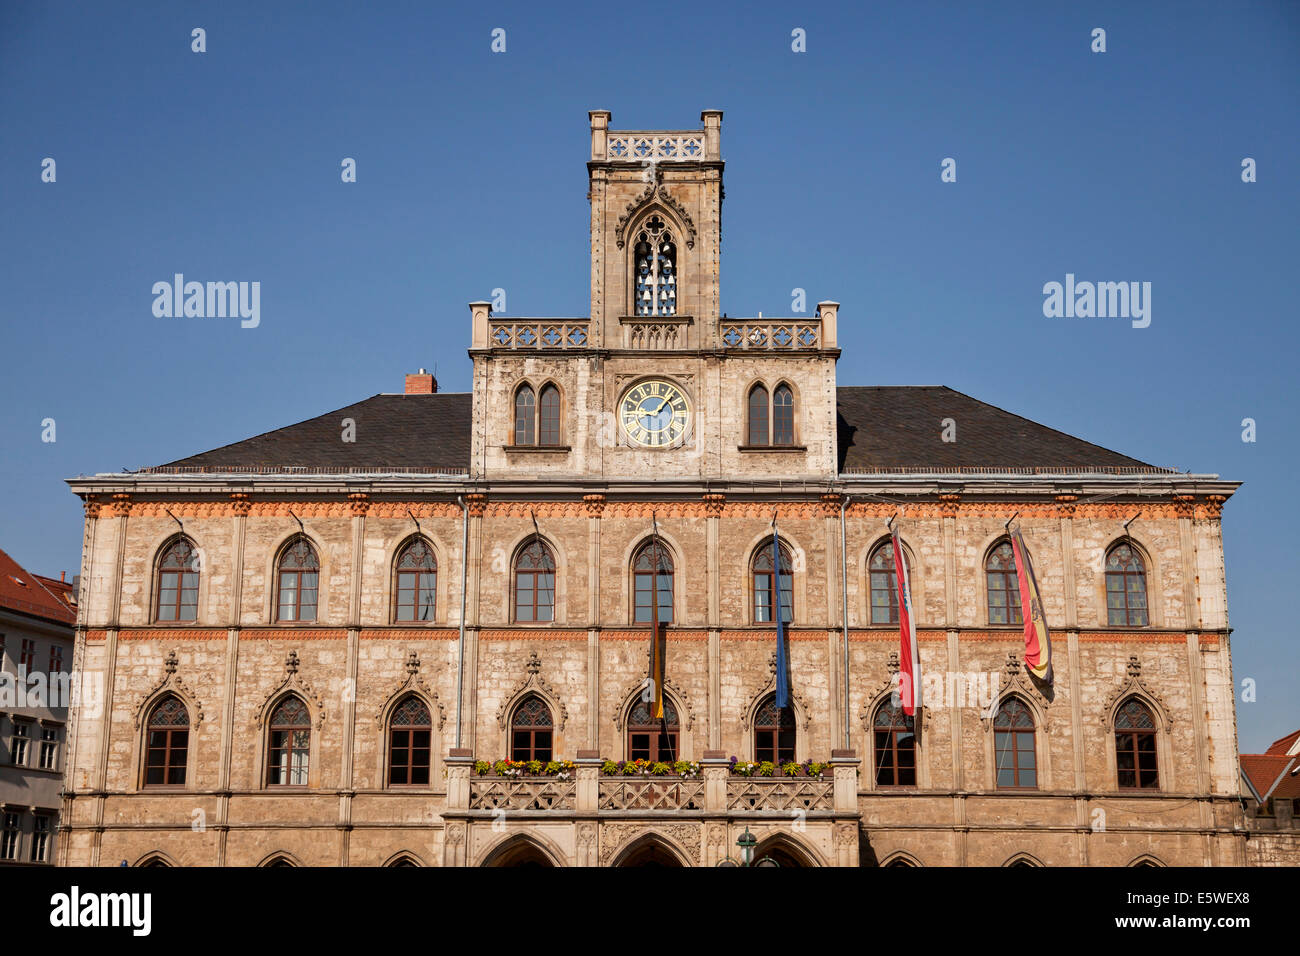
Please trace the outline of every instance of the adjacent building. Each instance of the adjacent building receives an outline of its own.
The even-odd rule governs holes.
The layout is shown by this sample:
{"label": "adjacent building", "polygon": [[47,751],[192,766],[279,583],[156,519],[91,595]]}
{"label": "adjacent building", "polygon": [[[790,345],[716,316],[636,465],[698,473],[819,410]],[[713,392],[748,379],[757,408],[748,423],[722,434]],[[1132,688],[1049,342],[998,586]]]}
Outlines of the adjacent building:
{"label": "adjacent building", "polygon": [[[614,131],[608,111],[589,115],[590,315],[554,318],[498,316],[487,301],[468,306],[472,393],[445,394],[423,370],[406,377],[405,387],[245,441],[152,468],[72,479],[86,513],[77,663],[107,704],[74,714],[59,858],[74,865],[710,865],[763,857],[782,865],[1222,865],[1245,861],[1221,518],[1236,482],[1152,466],[946,388],[871,386],[872,355],[841,355],[840,327],[880,319],[827,298],[790,317],[731,317],[720,310],[723,173],[720,111],[704,111],[698,129]],[[1036,685],[1023,668],[1022,612],[1008,533],[1023,531],[1053,635],[1054,687]],[[918,632],[926,705],[917,719],[897,707],[899,604],[890,528],[899,532]],[[654,718],[645,699],[652,618],[667,622],[665,715]],[[789,641],[793,692],[789,708],[774,701],[778,615]]]}
{"label": "adjacent building", "polygon": [[1263,754],[1240,754],[1240,761],[1243,801],[1248,832],[1246,853],[1249,865],[1300,865],[1300,729],[1273,742]]}
{"label": "adjacent building", "polygon": [[29,573],[4,552],[0,550],[0,866],[52,864],[55,860],[55,844],[61,803],[67,719],[77,606],[74,583]]}

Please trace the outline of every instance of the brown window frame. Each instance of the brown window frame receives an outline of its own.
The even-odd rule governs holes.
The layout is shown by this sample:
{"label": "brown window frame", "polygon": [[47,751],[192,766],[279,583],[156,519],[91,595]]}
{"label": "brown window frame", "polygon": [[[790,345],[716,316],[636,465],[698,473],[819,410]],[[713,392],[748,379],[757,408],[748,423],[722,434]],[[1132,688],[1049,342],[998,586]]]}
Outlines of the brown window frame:
{"label": "brown window frame", "polygon": [[562,417],[562,398],[559,388],[553,383],[547,382],[538,392],[537,411],[538,418],[536,431],[538,447],[559,447],[562,443],[561,427]]}
{"label": "brown window frame", "polygon": [[[1117,708],[1114,724],[1116,760],[1116,781],[1118,789],[1136,791],[1159,790],[1160,784],[1158,752],[1159,748],[1159,730],[1155,715],[1149,706],[1136,697],[1129,697]],[[1129,726],[1138,714],[1131,707],[1136,707],[1149,721],[1150,727]],[[1125,755],[1132,759],[1132,767],[1126,769],[1123,765]],[[1132,774],[1132,783],[1124,783],[1126,774]],[[1143,782],[1145,774],[1150,774],[1149,782]],[[1149,741],[1149,747],[1144,746],[1144,741]]]}
{"label": "brown window frame", "polygon": [[[1039,790],[1039,769],[1037,765],[1036,738],[1036,724],[1033,710],[1019,698],[1012,695],[1001,702],[993,719],[992,730],[994,737],[994,778],[995,790]],[[1026,767],[1021,766],[1020,755],[1025,753],[1029,755],[1032,764]],[[1009,771],[1014,784],[1003,784],[1001,780],[1004,771]],[[1032,774],[1032,783],[1022,783],[1022,773]],[[1000,746],[999,737],[1006,737],[1011,746],[1006,748]],[[1028,720],[1028,727],[1015,721],[1022,717]],[[1028,748],[1021,746],[1023,737],[1028,737]],[[1004,754],[1009,755],[1009,765],[1004,765]]]}
{"label": "brown window frame", "polygon": [[[664,721],[651,719],[649,704],[638,697],[633,702],[628,712],[626,732],[626,746],[627,760],[643,759],[653,762],[663,762],[682,759],[680,749],[680,723],[676,708],[668,697],[664,698]],[[666,723],[666,735],[664,729]]]}
{"label": "brown window frame", "polygon": [[658,546],[658,572],[652,569],[656,544],[650,539],[637,548],[632,560],[632,623],[637,624],[652,624],[652,618],[650,598],[653,593],[657,598],[659,624],[672,624],[675,596],[675,569],[672,556],[667,547],[660,542]]}
{"label": "brown window frame", "polygon": [[537,409],[537,394],[530,383],[524,382],[515,389],[513,405],[514,413],[514,426],[512,438],[512,445],[520,447],[532,447],[536,445]]}
{"label": "brown window frame", "polygon": [[[915,718],[905,715],[900,705],[896,705],[887,699],[873,712],[872,728],[874,776],[875,786],[882,789],[908,789],[917,787],[917,765]],[[900,753],[911,754],[911,766],[903,766],[899,758]],[[889,723],[882,723],[881,718],[886,712],[889,716]],[[901,742],[906,740],[906,746]]]}
{"label": "brown window frame", "polygon": [[779,768],[790,762],[797,762],[797,751],[798,741],[797,726],[792,707],[775,708],[775,694],[768,694],[755,709],[753,737],[755,762],[770,760]]}
{"label": "brown window frame", "polygon": [[[787,382],[780,382],[772,392],[772,408],[770,418],[772,425],[771,446],[776,447],[794,447],[796,443],[795,397],[793,388]],[[784,402],[780,400],[783,395],[789,400]]]}
{"label": "brown window frame", "polygon": [[[155,620],[160,623],[196,623],[201,570],[198,564],[198,550],[187,536],[178,536],[170,541],[160,552],[158,560],[158,584],[154,604]],[[164,604],[164,594],[170,590],[174,595],[174,600]],[[164,616],[164,609],[172,611],[172,617]],[[185,600],[187,595],[192,595],[192,603]],[[177,555],[174,563],[168,563],[173,561],[173,554]]]}
{"label": "brown window frame", "polygon": [[[311,759],[311,727],[310,712],[305,702],[295,694],[285,695],[275,706],[269,719],[266,782],[266,786],[275,788],[304,787],[309,786]],[[281,716],[290,700],[300,707],[301,719],[295,722]],[[302,768],[297,767],[293,758],[300,753],[307,756]],[[301,737],[305,733],[305,745],[300,745]],[[301,776],[301,782],[295,782],[295,776]],[[283,780],[274,779],[278,774]]]}
{"label": "brown window frame", "polygon": [[[292,539],[282,549],[276,565],[276,623],[314,623],[318,620],[319,606],[321,565],[319,553],[313,543],[304,535],[299,534]],[[290,576],[293,580],[293,617],[285,617],[285,582]],[[316,579],[311,587],[303,587],[303,578],[310,575]],[[309,605],[303,602],[303,593],[308,590],[313,596],[313,600]],[[311,607],[311,617],[303,617],[303,607]],[[309,555],[312,563],[303,563],[303,554]],[[292,560],[299,563],[291,565],[287,563]]]}
{"label": "brown window frame", "polygon": [[769,425],[770,421],[770,395],[765,385],[756,382],[750,389],[747,395],[747,422],[746,443],[751,447],[767,447],[770,443]]}
{"label": "brown window frame", "polygon": [[[555,619],[556,603],[557,563],[553,552],[547,543],[539,537],[533,537],[519,548],[512,563],[512,578],[511,599],[512,617],[516,623],[553,623]],[[520,613],[520,594],[526,592],[532,594],[531,603],[522,606],[529,608],[532,617],[523,617]],[[538,582],[549,574],[550,588],[540,587]],[[530,562],[538,560],[537,555],[541,555],[541,564],[525,566],[521,563],[527,558]],[[541,602],[539,595],[549,592],[550,604]],[[521,580],[527,578],[530,588],[520,588]],[[543,608],[549,611],[549,617],[538,617]]]}
{"label": "brown window frame", "polygon": [[[990,626],[1023,626],[1023,614],[1013,548],[1009,539],[1003,539],[990,550],[985,561],[987,618]],[[1006,611],[1007,621],[994,621],[994,609]],[[1004,603],[995,606],[993,599],[994,593],[1005,594]]]}
{"label": "brown window frame", "polygon": [[[773,611],[777,606],[778,593],[773,589],[780,586],[781,610],[786,615],[784,623],[788,628],[794,621],[793,609],[794,579],[792,554],[785,541],[781,538],[778,549],[781,567],[777,569],[771,567],[771,541],[767,540],[755,550],[750,567],[753,623],[775,625],[776,619]],[[768,617],[762,616],[765,611]]]}
{"label": "brown window frame", "polygon": [[[145,755],[142,788],[182,787],[186,784],[188,769],[188,748],[191,725],[187,706],[175,694],[169,694],[156,702],[150,709],[145,732]],[[152,779],[157,771],[161,779]]]}
{"label": "brown window frame", "polygon": [[[539,694],[528,694],[513,708],[510,721],[510,746],[511,760],[516,761],[538,760],[544,763],[553,760],[554,746],[554,719],[549,705]],[[520,718],[533,717],[532,722],[522,723]],[[545,714],[544,721],[537,715]],[[538,742],[544,736],[545,743]]]}
{"label": "brown window frame", "polygon": [[[395,563],[393,607],[393,623],[430,623],[436,621],[437,609],[437,586],[438,564],[436,554],[431,543],[421,536],[414,536],[399,549]],[[425,548],[425,556],[419,559],[421,563],[404,566],[417,547]],[[431,595],[433,603],[426,605],[422,604],[422,596]],[[409,594],[410,603],[404,602],[404,594]],[[409,611],[410,616],[403,616],[404,611]]]}
{"label": "brown window frame", "polygon": [[[871,625],[899,625],[899,610],[897,572],[891,541],[886,540],[879,543],[870,553],[867,564],[870,621]],[[877,587],[882,581],[888,588],[886,603],[882,605],[877,603],[877,595],[885,592],[884,587]],[[882,555],[888,563],[888,567],[877,567],[876,562]],[[910,568],[905,550],[903,556],[905,566]],[[878,619],[878,611],[885,611],[884,620]]]}
{"label": "brown window frame", "polygon": [[[1128,541],[1122,541],[1107,550],[1105,558],[1105,595],[1108,626],[1135,627],[1147,627],[1150,623],[1149,607],[1144,558]],[[1112,606],[1112,594],[1123,598],[1122,606]],[[1130,559],[1125,563],[1118,557],[1121,551],[1127,551]],[[1135,581],[1140,582],[1140,588],[1134,589],[1129,586]],[[1134,600],[1140,594],[1140,606],[1134,604]],[[1112,588],[1112,582],[1118,582],[1119,588]],[[1112,559],[1117,561],[1116,567],[1112,570]]]}
{"label": "brown window frame", "polygon": [[[430,708],[418,695],[408,694],[394,707],[390,719],[388,741],[388,787],[430,787],[432,766],[433,723]],[[422,713],[423,720],[411,720],[407,711],[408,705],[416,704]],[[399,763],[397,757],[399,753],[405,754],[405,759]],[[423,761],[417,760],[416,755],[419,751],[423,753]]]}

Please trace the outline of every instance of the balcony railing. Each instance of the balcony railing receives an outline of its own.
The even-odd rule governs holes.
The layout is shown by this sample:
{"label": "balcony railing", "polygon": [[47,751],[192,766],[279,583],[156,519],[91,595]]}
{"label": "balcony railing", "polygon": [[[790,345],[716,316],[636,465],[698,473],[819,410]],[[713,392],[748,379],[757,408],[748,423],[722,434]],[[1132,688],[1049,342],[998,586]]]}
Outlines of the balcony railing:
{"label": "balcony railing", "polygon": [[809,778],[743,778],[729,780],[727,786],[727,807],[729,811],[743,811],[752,812],[775,811],[788,814],[792,811],[832,810],[834,802],[834,780]]}
{"label": "balcony railing", "polygon": [[816,350],[821,348],[822,332],[820,320],[816,318],[806,319],[720,319],[720,340],[725,349],[756,351],[783,351]]}
{"label": "balcony railing", "polygon": [[530,778],[506,778],[473,776],[470,780],[469,809],[484,811],[551,811],[576,809],[576,781],[565,781],[550,777]]}
{"label": "balcony railing", "polygon": [[702,779],[672,780],[663,780],[615,778],[602,778],[599,787],[599,810],[651,810],[705,810],[705,783]]}
{"label": "balcony railing", "polygon": [[490,318],[488,325],[488,346],[492,348],[538,350],[586,349],[590,345],[589,318],[568,319]]}

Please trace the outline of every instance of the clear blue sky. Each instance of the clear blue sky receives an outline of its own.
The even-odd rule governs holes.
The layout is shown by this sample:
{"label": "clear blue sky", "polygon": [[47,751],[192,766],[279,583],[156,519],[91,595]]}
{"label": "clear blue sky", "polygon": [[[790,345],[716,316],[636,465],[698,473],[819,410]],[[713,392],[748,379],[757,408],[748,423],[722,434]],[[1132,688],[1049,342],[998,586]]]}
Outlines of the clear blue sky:
{"label": "clear blue sky", "polygon": [[[6,3],[0,4],[0,492],[0,545],[33,571],[77,570],[83,513],[63,478],[161,463],[331,410],[377,392],[401,390],[403,372],[435,364],[443,390],[469,389],[467,302],[506,288],[509,314],[582,315],[588,311],[587,109],[612,109],[615,128],[692,128],[702,108],[722,108],[726,170],[721,306],[732,315],[789,314],[791,288],[842,302],[840,384],[944,384],[1143,460],[1245,481],[1223,512],[1235,673],[1258,681],[1258,703],[1239,703],[1242,748],[1251,752],[1298,726],[1297,557],[1296,284],[1300,208],[1300,4],[1292,2],[744,4],[478,4],[453,12],[428,3]],[[261,327],[242,330],[234,320],[155,319],[150,287],[179,271],[194,279],[261,281]],[[1070,272],[1082,279],[1151,281],[1152,325],[1139,331],[1122,319],[1045,319],[1041,286]],[[340,183],[341,158],[357,159],[358,183]],[[957,159],[957,184],[939,182],[942,158]],[[1258,161],[1258,183],[1240,181],[1242,157]],[[207,53],[191,53],[191,28],[207,29]],[[1107,53],[1089,52],[1092,28],[1107,30]],[[57,160],[57,183],[39,181],[44,157]],[[489,51],[494,27],[506,29],[507,53]],[[793,28],[807,30],[807,53],[791,52]],[[1244,417],[1257,420],[1258,442],[1241,442]],[[57,420],[57,442],[41,443],[43,418]]]}

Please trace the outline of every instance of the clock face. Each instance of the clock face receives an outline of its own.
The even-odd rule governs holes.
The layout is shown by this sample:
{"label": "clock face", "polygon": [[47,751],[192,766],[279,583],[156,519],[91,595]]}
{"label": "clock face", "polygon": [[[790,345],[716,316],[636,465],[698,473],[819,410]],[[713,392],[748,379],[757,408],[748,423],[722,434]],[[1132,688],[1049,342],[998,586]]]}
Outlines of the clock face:
{"label": "clock face", "polygon": [[652,379],[633,386],[624,393],[619,403],[619,416],[623,433],[631,444],[648,448],[663,448],[679,444],[687,432],[690,422],[690,403],[685,393],[677,386],[667,381]]}

